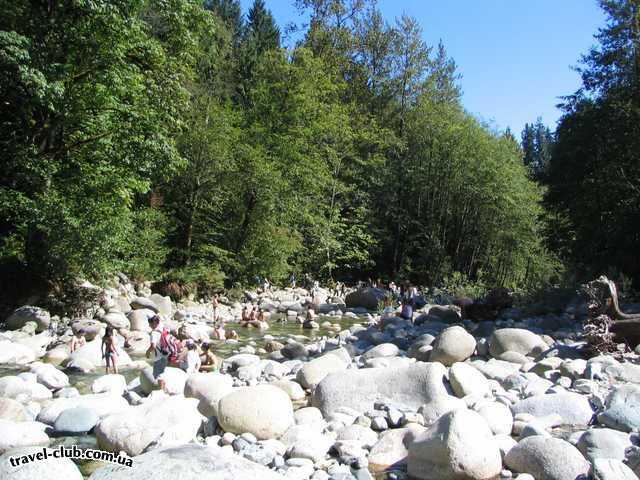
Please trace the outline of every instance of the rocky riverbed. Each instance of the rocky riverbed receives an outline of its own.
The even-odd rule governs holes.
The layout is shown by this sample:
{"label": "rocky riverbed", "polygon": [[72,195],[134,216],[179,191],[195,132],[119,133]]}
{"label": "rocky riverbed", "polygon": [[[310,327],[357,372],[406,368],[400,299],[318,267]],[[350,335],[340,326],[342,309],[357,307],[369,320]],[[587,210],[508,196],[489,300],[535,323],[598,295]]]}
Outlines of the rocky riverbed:
{"label": "rocky riverbed", "polygon": [[[249,479],[350,480],[413,478],[423,480],[579,480],[632,480],[640,475],[640,366],[635,353],[617,361],[612,356],[585,357],[580,305],[569,305],[562,312],[530,316],[515,308],[503,310],[496,321],[475,323],[462,318],[457,306],[424,304],[409,322],[392,311],[383,315],[370,310],[377,302],[379,293],[372,290],[351,293],[344,301],[324,290],[284,289],[266,293],[245,292],[245,300],[271,313],[269,330],[241,328],[237,323],[244,303],[223,300],[216,314],[240,334],[238,341],[211,340],[213,332],[211,304],[192,300],[176,303],[122,277],[103,290],[85,283],[87,289],[100,290],[101,304],[89,305],[78,319],[51,317],[47,311],[26,305],[7,318],[0,336],[0,478],[9,480],[38,479],[93,480],[147,478],[193,480]],[[166,372],[166,391],[159,390],[144,354],[149,344],[147,318],[158,311],[175,334],[198,341],[211,341],[223,362],[219,372],[190,374],[171,366]],[[33,447],[69,445],[125,453],[133,458],[133,467],[90,461],[48,460],[12,468],[7,458],[35,451]],[[118,330],[120,374],[104,375],[99,341],[107,324]],[[79,327],[87,332],[87,344],[70,355],[68,342]],[[300,321],[310,304],[322,315],[313,323]]]}

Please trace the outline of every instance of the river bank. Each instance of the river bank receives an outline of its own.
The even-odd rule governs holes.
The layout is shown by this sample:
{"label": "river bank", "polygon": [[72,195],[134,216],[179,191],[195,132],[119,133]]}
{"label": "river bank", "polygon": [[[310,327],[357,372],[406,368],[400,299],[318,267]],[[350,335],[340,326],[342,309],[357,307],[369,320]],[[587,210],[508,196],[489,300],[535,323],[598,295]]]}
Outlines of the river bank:
{"label": "river bank", "polygon": [[[121,278],[101,291],[101,303],[88,306],[81,319],[56,318],[35,307],[19,309],[0,334],[0,477],[13,480],[26,478],[113,479],[148,476],[217,479],[254,477],[326,480],[414,478],[428,480],[466,479],[573,480],[581,475],[602,480],[634,479],[640,471],[637,431],[640,427],[640,367],[637,355],[588,357],[583,338],[584,306],[571,302],[560,312],[531,315],[516,308],[503,309],[495,321],[471,322],[453,305],[420,305],[410,320],[401,318],[395,307],[382,314],[375,309],[380,292],[368,288],[342,299],[325,290],[284,289],[265,292],[246,291],[243,303],[222,299],[215,315],[240,334],[238,340],[214,340],[212,304],[194,300],[174,302]],[[219,372],[190,374],[173,367],[167,369],[165,391],[160,391],[144,355],[149,343],[147,317],[158,312],[175,335],[198,342],[209,341],[223,362]],[[47,460],[12,470],[5,459],[36,446],[58,445],[95,448],[133,456],[133,467],[106,465],[96,461]],[[108,324],[118,331],[120,374],[105,375],[99,348],[101,335]],[[257,306],[270,313],[269,330],[241,327],[238,322],[244,304]],[[86,331],[88,343],[71,355],[67,344],[79,327]],[[302,320],[310,306],[321,315],[311,324]]]}

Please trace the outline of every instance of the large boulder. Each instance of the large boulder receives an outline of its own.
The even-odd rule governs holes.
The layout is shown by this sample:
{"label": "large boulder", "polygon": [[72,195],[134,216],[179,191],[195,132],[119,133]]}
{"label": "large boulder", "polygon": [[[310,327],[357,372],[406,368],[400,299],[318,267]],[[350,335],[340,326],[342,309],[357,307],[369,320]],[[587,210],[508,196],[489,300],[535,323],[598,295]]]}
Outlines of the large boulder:
{"label": "large boulder", "polygon": [[487,396],[491,391],[488,381],[484,375],[478,370],[467,363],[457,362],[451,366],[449,373],[449,379],[453,390],[456,395],[461,398],[467,395]]}
{"label": "large boulder", "polygon": [[495,331],[492,335],[490,339],[489,351],[492,357],[496,358],[508,351],[514,351],[524,355],[531,355],[536,356],[548,349],[548,345],[543,341],[541,337],[528,330],[516,328],[504,328]]}
{"label": "large boulder", "polygon": [[452,305],[443,306],[439,305],[435,305],[430,308],[428,312],[428,315],[432,316],[441,321],[448,323],[456,323],[461,321],[461,317],[460,308],[456,306]]}
{"label": "large boulder", "polygon": [[260,439],[278,438],[294,423],[293,406],[288,394],[278,387],[263,384],[258,386],[237,388],[231,393],[223,397],[218,404],[218,420],[222,428],[226,431],[238,434],[248,432]]}
{"label": "large boulder", "polygon": [[325,417],[331,414],[341,407],[349,407],[359,412],[363,412],[373,409],[375,402],[379,400],[395,404],[400,404],[406,407],[416,409],[439,395],[446,395],[445,377],[446,371],[445,367],[438,363],[424,363],[420,362],[408,366],[393,368],[379,368],[346,370],[329,374],[319,383],[313,394],[312,404],[322,411]]}
{"label": "large boulder", "polygon": [[203,418],[197,409],[197,400],[180,396],[159,396],[138,406],[134,406],[101,419],[94,429],[99,448],[113,452],[123,451],[132,456],[139,455],[152,445],[157,448],[184,444],[194,439],[202,422]]}
{"label": "large boulder", "polygon": [[31,401],[40,401],[52,398],[52,392],[45,386],[34,381],[29,381],[20,377],[14,376],[8,376],[4,377],[0,377],[0,397],[10,398],[25,403]]}
{"label": "large boulder", "polygon": [[[43,453],[43,447],[28,447],[12,449],[0,456],[0,478],[4,480],[58,480],[62,479],[67,480],[83,480],[83,476],[73,461],[67,458],[54,458],[52,449],[48,449],[48,455],[47,459],[38,459],[37,455]],[[9,460],[10,457],[18,458],[20,462],[16,467],[12,466]],[[37,461],[22,461],[22,457],[28,460],[30,455],[35,457]]]}
{"label": "large boulder", "polygon": [[160,314],[167,318],[171,318],[173,314],[173,306],[170,297],[160,295],[154,292],[149,298],[156,306],[158,309]]}
{"label": "large boulder", "polygon": [[220,399],[233,391],[233,378],[229,375],[225,375],[213,372],[209,373],[198,373],[190,375],[187,379],[185,384],[184,391],[184,396],[199,399],[198,409],[202,415],[209,417],[218,415],[218,404]]}
{"label": "large boulder", "polygon": [[329,352],[304,364],[302,368],[298,372],[296,378],[299,383],[305,388],[314,389],[328,374],[344,370],[348,367],[348,363],[345,362],[343,358],[333,352]]}
{"label": "large boulder", "polygon": [[152,310],[146,309],[138,309],[136,310],[131,310],[128,315],[128,317],[130,324],[130,329],[133,331],[146,332],[150,332],[151,329],[148,322],[149,318],[156,314]]}
{"label": "large boulder", "polygon": [[[105,363],[102,357],[101,338],[96,337],[94,340],[88,342],[71,354],[66,366],[73,370],[90,371],[98,367],[104,367]],[[117,353],[117,366],[124,366],[132,363],[131,359],[127,353],[119,347]]]}
{"label": "large boulder", "polygon": [[81,329],[84,333],[87,341],[91,341],[98,337],[102,336],[105,324],[97,320],[91,319],[79,319],[73,321],[70,325],[74,334],[77,334]]}
{"label": "large boulder", "polygon": [[640,386],[636,385],[623,385],[612,391],[606,399],[606,407],[604,411],[598,415],[598,422],[611,428],[627,432],[640,429]]}
{"label": "large boulder", "polygon": [[398,346],[392,343],[382,343],[366,351],[362,356],[363,360],[367,360],[375,358],[394,357],[399,354],[399,350]]}
{"label": "large boulder", "polygon": [[365,308],[368,310],[377,310],[379,303],[384,300],[386,293],[384,290],[376,288],[371,288],[367,287],[351,292],[346,296],[345,301],[346,306],[350,308]]}
{"label": "large boulder", "polygon": [[109,310],[101,319],[103,322],[117,330],[120,329],[130,329],[130,322],[126,315],[119,311],[115,310]]}
{"label": "large boulder", "polygon": [[11,364],[24,365],[32,362],[36,360],[36,352],[32,349],[24,345],[6,340],[0,340],[0,364]]}
{"label": "large boulder", "polygon": [[49,438],[45,431],[47,425],[37,422],[31,421],[15,422],[8,420],[0,420],[0,455],[11,449],[19,447],[32,446],[47,446],[49,443]]}
{"label": "large boulder", "polygon": [[578,450],[571,444],[563,440],[543,435],[533,435],[525,438],[509,451],[505,457],[504,461],[507,467],[516,472],[529,473],[537,480],[574,480],[585,477],[589,470],[589,464]]}
{"label": "large boulder", "polygon": [[554,414],[558,414],[562,419],[562,424],[577,426],[589,424],[593,415],[593,411],[587,396],[569,392],[563,393],[536,395],[518,402],[512,407],[514,414],[525,413],[530,414],[536,417],[542,417]]}
{"label": "large boulder", "polygon": [[502,461],[499,447],[483,417],[472,411],[463,409],[459,409],[446,414],[441,417],[425,432],[417,437],[409,447],[408,464],[408,472],[411,477],[422,480],[493,480],[499,476],[502,468]]}
{"label": "large boulder", "polygon": [[94,394],[104,393],[108,393],[120,396],[123,394],[127,387],[126,378],[120,374],[108,374],[95,379],[91,386],[91,389]]}
{"label": "large boulder", "polygon": [[125,480],[149,478],[156,480],[174,480],[178,478],[182,480],[239,480],[257,478],[261,480],[282,480],[284,477],[259,464],[246,459],[238,455],[230,455],[223,449],[216,447],[207,447],[196,444],[189,444],[180,446],[155,450],[136,457],[131,467],[127,468],[117,465],[109,465],[95,471],[88,480]]}
{"label": "large boulder", "polygon": [[473,336],[466,331],[463,327],[458,326],[454,326],[446,329],[436,337],[429,359],[433,362],[439,362],[447,366],[450,366],[455,363],[464,361],[473,355],[476,347],[476,342]]}
{"label": "large boulder", "polygon": [[416,436],[424,432],[425,428],[417,424],[409,424],[404,428],[387,430],[380,435],[379,439],[373,446],[368,457],[369,465],[369,469],[376,474],[390,470],[397,470],[406,468],[409,447],[415,440]]}
{"label": "large boulder", "polygon": [[32,321],[36,323],[36,331],[41,332],[49,328],[51,320],[49,312],[38,307],[32,306],[22,306],[15,310],[7,319],[5,323],[8,330],[17,330],[23,328],[27,322]]}
{"label": "large boulder", "polygon": [[17,422],[24,421],[28,419],[28,415],[26,410],[23,405],[19,402],[10,398],[0,398],[0,419],[12,421]]}
{"label": "large boulder", "polygon": [[324,460],[327,453],[333,445],[335,440],[332,436],[323,434],[319,429],[313,428],[309,425],[292,425],[279,440],[287,447],[288,456],[291,458],[302,458],[311,460],[315,463]]}
{"label": "large boulder", "polygon": [[69,380],[66,374],[60,370],[59,370],[53,365],[47,363],[35,362],[30,366],[30,371],[35,374],[38,382],[50,389],[55,390],[65,387],[69,385]]}
{"label": "large boulder", "polygon": [[109,394],[89,394],[72,397],[63,397],[54,399],[44,405],[37,417],[38,421],[49,425],[53,425],[60,414],[65,410],[70,408],[83,407],[92,410],[99,416],[109,415],[128,409],[128,403],[123,397]]}
{"label": "large boulder", "polygon": [[99,420],[99,417],[95,410],[84,407],[76,407],[67,409],[61,412],[54,424],[55,431],[59,433],[70,434],[77,434],[89,432],[96,424]]}
{"label": "large boulder", "polygon": [[585,431],[580,437],[576,446],[581,453],[591,462],[598,458],[603,458],[625,460],[625,450],[632,445],[629,435],[623,432],[607,428],[596,428]]}
{"label": "large boulder", "polygon": [[599,458],[594,460],[590,473],[590,477],[594,480],[639,480],[635,472],[620,460],[605,458]]}
{"label": "large boulder", "polygon": [[147,309],[151,310],[156,313],[159,313],[159,309],[155,302],[149,298],[143,297],[136,297],[131,300],[130,305],[133,310],[140,309]]}

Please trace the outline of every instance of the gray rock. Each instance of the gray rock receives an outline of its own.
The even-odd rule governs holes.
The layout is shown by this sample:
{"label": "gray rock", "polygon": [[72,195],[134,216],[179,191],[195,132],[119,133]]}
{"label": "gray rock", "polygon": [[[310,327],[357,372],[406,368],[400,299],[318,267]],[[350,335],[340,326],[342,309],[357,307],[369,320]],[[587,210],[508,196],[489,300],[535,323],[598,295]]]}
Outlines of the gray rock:
{"label": "gray rock", "polygon": [[351,292],[346,296],[345,301],[346,306],[350,308],[355,308],[360,307],[369,310],[377,310],[379,302],[385,299],[386,293],[384,290],[375,288],[364,288]]}
{"label": "gray rock", "polygon": [[597,458],[603,458],[625,460],[625,449],[632,445],[628,434],[612,429],[604,428],[602,429],[589,429],[581,435],[576,445],[578,449],[588,460],[592,462]]}
{"label": "gray rock", "polygon": [[523,355],[538,355],[547,349],[548,345],[543,341],[541,337],[528,330],[515,328],[503,328],[495,331],[492,335],[490,341],[490,354],[495,358],[508,351],[512,351],[517,352]]}
{"label": "gray rock", "polygon": [[527,413],[537,417],[547,416],[555,413],[561,415],[563,424],[570,425],[586,425],[590,423],[593,415],[593,411],[588,399],[586,396],[575,393],[559,393],[555,394],[541,395],[534,396],[518,402],[513,407],[514,414],[523,413]]}
{"label": "gray rock", "polygon": [[469,395],[486,396],[491,392],[489,384],[485,376],[478,370],[467,363],[457,362],[452,365],[449,371],[449,380],[455,394],[460,398]]}
{"label": "gray rock", "polygon": [[598,415],[598,421],[602,424],[614,429],[628,432],[634,430],[640,429],[640,386],[634,385],[624,385],[619,387],[609,394],[606,401],[606,409]]}
{"label": "gray rock", "polygon": [[497,478],[502,469],[502,463],[499,447],[484,419],[476,413],[469,410],[459,409],[441,416],[426,432],[419,435],[409,447],[408,464],[408,474],[414,478],[422,480],[456,480],[460,479],[479,480],[487,480]]}
{"label": "gray rock", "polygon": [[399,352],[399,348],[395,344],[389,343],[384,343],[374,347],[370,349],[361,356],[364,360],[382,357],[393,357],[397,356]]}
{"label": "gray rock", "polygon": [[140,405],[103,417],[98,423],[94,429],[99,448],[113,452],[123,451],[132,456],[140,454],[151,447],[159,448],[184,444],[194,439],[201,425],[203,418],[197,410],[197,400],[180,396],[166,396],[161,394]]}
{"label": "gray rock", "polygon": [[419,407],[418,411],[424,418],[425,425],[430,425],[436,422],[443,414],[459,409],[466,409],[467,407],[465,401],[454,396],[446,394],[442,394],[437,396],[430,401]]}
{"label": "gray rock", "polygon": [[77,407],[63,410],[55,421],[54,426],[55,431],[59,433],[66,433],[75,434],[88,432],[95,426],[99,419],[99,417],[95,411],[89,408],[83,407]]}
{"label": "gray rock", "polygon": [[370,451],[368,458],[370,470],[375,473],[379,473],[391,470],[403,469],[406,465],[409,445],[414,442],[416,437],[425,431],[424,427],[414,424],[410,424],[405,428],[395,429],[386,431],[381,434],[379,439],[373,446]]}
{"label": "gray rock", "polygon": [[433,344],[433,349],[429,358],[433,362],[440,362],[447,366],[450,366],[457,362],[461,362],[473,355],[476,345],[475,338],[462,327],[458,326],[454,326],[446,329],[437,336]]}
{"label": "gray rock", "polygon": [[504,404],[496,402],[484,402],[475,409],[486,421],[494,435],[506,435],[511,434],[513,426],[513,416],[511,410]]}
{"label": "gray rock", "polygon": [[638,478],[632,470],[620,460],[616,459],[603,458],[599,458],[594,460],[590,474],[590,478],[593,480],[638,480]]}
{"label": "gray rock", "polygon": [[7,420],[11,421],[18,422],[24,421],[28,419],[28,414],[26,410],[23,405],[19,402],[10,398],[0,398],[0,420]]}
{"label": "gray rock", "polygon": [[15,310],[7,319],[5,323],[7,329],[12,330],[17,330],[23,328],[27,322],[36,322],[36,332],[42,332],[48,328],[51,320],[49,312],[38,307],[32,306],[22,306]]}
{"label": "gray rock", "polygon": [[316,358],[305,364],[297,373],[296,379],[304,388],[313,389],[330,373],[341,371],[346,369],[348,365],[339,354],[333,352],[329,352],[320,357]]}
{"label": "gray rock", "polygon": [[429,308],[428,315],[437,317],[441,321],[448,323],[456,323],[461,321],[460,309],[455,306],[451,305],[445,306],[436,305]]}
{"label": "gray rock", "polygon": [[250,432],[260,439],[278,438],[294,423],[293,408],[290,398],[284,391],[277,387],[265,384],[252,387],[242,387],[223,397],[218,403],[218,421],[223,429],[238,434],[246,432]]}
{"label": "gray rock", "polygon": [[521,441],[506,454],[505,465],[514,471],[532,474],[536,480],[575,480],[582,475],[586,476],[589,470],[589,464],[575,447],[566,441],[556,438],[551,438],[544,436],[530,436]]}
{"label": "gray rock", "polygon": [[43,423],[30,421],[14,422],[7,420],[0,420],[0,455],[14,448],[33,446],[47,446],[49,443],[49,438],[45,431],[47,426]]}
{"label": "gray rock", "polygon": [[406,367],[383,369],[379,368],[352,370],[332,373],[325,377],[316,388],[313,395],[313,406],[317,407],[322,411],[324,416],[328,416],[340,407],[345,406],[360,412],[371,410],[377,400],[398,403],[404,406],[415,409],[439,395],[446,394],[445,379],[446,369],[439,363],[417,363]]}
{"label": "gray rock", "polygon": [[298,342],[290,342],[281,349],[280,351],[285,358],[292,359],[306,358],[309,354],[307,347]]}
{"label": "gray rock", "polygon": [[39,460],[27,463],[22,463],[16,467],[12,466],[9,460],[10,457],[18,457],[30,455],[36,455],[43,452],[42,447],[26,447],[9,450],[0,457],[0,478],[4,480],[58,480],[62,479],[67,480],[83,480],[83,476],[74,462],[70,458],[59,459],[53,458],[53,450],[48,450],[49,455],[47,459]]}
{"label": "gray rock", "polygon": [[177,471],[180,480],[234,480],[256,478],[263,480],[282,480],[282,477],[263,466],[236,455],[229,455],[221,448],[203,446],[195,444],[189,444],[180,446],[155,450],[136,457],[133,461],[133,465],[129,469],[118,465],[109,465],[95,471],[88,480],[130,480],[134,478],[152,478],[156,480],[175,480]]}
{"label": "gray rock", "polygon": [[231,392],[233,388],[233,380],[231,376],[221,374],[214,372],[209,373],[198,373],[190,375],[185,382],[184,393],[185,397],[195,398],[199,400],[198,409],[202,415],[206,417],[217,416],[218,412],[218,404],[219,400]]}
{"label": "gray rock", "polygon": [[135,297],[130,303],[131,308],[135,310],[138,309],[147,309],[151,310],[156,313],[159,313],[160,311],[158,307],[154,302],[154,301],[149,298],[141,297]]}

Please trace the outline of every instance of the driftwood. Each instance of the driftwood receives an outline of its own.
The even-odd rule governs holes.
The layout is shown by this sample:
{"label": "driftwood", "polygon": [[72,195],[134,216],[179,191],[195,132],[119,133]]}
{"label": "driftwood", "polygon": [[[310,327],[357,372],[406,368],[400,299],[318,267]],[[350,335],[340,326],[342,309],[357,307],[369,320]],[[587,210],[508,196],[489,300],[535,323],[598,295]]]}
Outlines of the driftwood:
{"label": "driftwood", "polygon": [[617,353],[622,354],[640,344],[640,314],[626,314],[620,310],[616,285],[604,275],[582,287],[587,297],[588,317],[584,327],[586,339],[596,354],[609,353]]}

